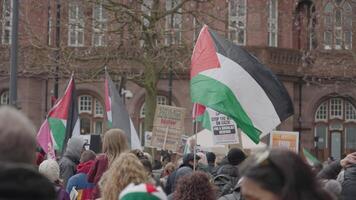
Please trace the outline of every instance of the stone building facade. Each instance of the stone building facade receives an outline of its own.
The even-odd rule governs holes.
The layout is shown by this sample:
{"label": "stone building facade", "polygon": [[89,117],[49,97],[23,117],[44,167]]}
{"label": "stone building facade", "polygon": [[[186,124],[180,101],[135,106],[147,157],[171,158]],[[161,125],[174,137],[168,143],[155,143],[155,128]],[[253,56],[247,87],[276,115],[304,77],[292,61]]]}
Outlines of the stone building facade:
{"label": "stone building facade", "polygon": [[[276,73],[287,89],[294,103],[295,114],[280,125],[277,130],[299,131],[301,146],[313,152],[321,159],[326,159],[329,155],[339,159],[344,153],[356,151],[356,85],[355,23],[356,3],[350,0],[324,0],[320,1],[310,0],[215,0],[221,12],[215,12],[226,21],[206,22],[202,19],[198,24],[196,19],[187,18],[179,28],[191,27],[191,31],[182,31],[181,36],[193,42],[197,35],[196,31],[202,23],[214,24],[216,29],[236,43],[243,46]],[[36,8],[31,0],[21,1],[20,12],[20,45],[18,91],[18,105],[32,120],[39,127],[51,105],[54,81],[53,68],[55,61],[36,56],[33,52],[45,52],[40,43],[53,48],[55,41],[55,11],[56,5],[54,0],[36,0]],[[77,86],[83,133],[101,133],[106,127],[103,107],[104,101],[104,90],[103,81],[101,77],[94,79],[79,78]],[[92,47],[108,48],[102,44],[111,42],[109,38],[105,41],[100,34],[95,35],[95,27],[91,32],[66,26],[62,22],[61,36],[61,44],[72,52],[82,52],[93,55],[98,49]],[[12,0],[0,0],[1,27],[0,36],[0,104],[8,104],[9,74],[9,26],[10,26],[8,8]],[[186,69],[173,76],[172,101],[174,105],[186,108],[185,131],[189,136],[193,131],[191,114],[192,108],[189,92],[189,62]],[[126,90],[131,91],[125,103],[136,128],[143,138],[144,104],[145,90],[132,81],[127,81]],[[157,86],[158,90],[157,103],[168,104],[169,86],[167,76],[163,75]],[[75,7],[71,14],[70,1],[62,1],[61,10],[61,19],[65,21],[77,19],[80,7]],[[63,92],[69,75],[64,73],[59,82],[59,95]],[[100,62],[83,60],[81,64],[74,63],[69,59],[67,65],[104,65]],[[101,16],[103,8],[96,10],[98,15],[91,14],[90,9],[84,15],[92,15],[104,24],[108,21]],[[76,23],[91,24],[90,18]],[[108,65],[113,68],[119,67],[113,62]],[[34,34],[41,37],[33,38]],[[119,79],[114,75],[113,80]],[[83,71],[88,69],[83,67]]]}

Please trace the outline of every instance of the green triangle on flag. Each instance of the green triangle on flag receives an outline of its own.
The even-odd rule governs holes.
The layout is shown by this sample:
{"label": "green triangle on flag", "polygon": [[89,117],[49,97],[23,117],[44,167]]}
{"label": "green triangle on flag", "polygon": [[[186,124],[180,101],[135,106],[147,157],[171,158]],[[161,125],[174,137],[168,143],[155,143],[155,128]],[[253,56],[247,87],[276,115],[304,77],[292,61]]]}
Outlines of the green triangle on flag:
{"label": "green triangle on flag", "polygon": [[311,154],[307,149],[303,148],[303,154],[306,160],[310,166],[312,166],[316,164],[321,163],[318,159]]}

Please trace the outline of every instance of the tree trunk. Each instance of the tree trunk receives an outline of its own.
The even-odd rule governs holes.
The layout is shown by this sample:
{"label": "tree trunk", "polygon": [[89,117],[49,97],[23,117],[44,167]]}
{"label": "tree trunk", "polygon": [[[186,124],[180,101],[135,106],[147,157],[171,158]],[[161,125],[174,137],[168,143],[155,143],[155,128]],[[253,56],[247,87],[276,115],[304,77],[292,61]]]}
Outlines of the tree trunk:
{"label": "tree trunk", "polygon": [[156,88],[158,80],[158,76],[156,72],[155,71],[155,67],[152,63],[150,66],[146,66],[145,71],[144,85],[145,91],[145,115],[144,130],[147,131],[152,131],[153,127],[153,122],[156,108],[156,104],[157,88]]}

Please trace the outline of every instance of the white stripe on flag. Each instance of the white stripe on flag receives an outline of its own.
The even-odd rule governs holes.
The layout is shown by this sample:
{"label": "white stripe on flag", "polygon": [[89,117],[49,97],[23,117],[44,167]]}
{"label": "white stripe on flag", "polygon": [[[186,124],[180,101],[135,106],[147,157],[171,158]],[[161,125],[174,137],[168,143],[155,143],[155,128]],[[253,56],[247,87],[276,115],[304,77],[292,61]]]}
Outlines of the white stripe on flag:
{"label": "white stripe on flag", "polygon": [[273,130],[280,122],[279,117],[272,103],[268,97],[265,92],[252,76],[247,72],[237,63],[226,57],[222,55],[217,53],[221,67],[222,68],[217,68],[206,70],[200,73],[201,74],[212,78],[226,85],[234,93],[236,98],[239,102],[244,110],[252,121],[253,125],[263,133],[267,133]]}

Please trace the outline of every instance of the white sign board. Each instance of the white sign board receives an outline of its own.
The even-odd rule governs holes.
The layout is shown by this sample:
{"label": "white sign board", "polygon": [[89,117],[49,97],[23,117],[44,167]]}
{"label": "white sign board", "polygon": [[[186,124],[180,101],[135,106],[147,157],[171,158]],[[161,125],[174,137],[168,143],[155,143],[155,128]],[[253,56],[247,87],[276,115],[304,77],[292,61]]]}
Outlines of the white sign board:
{"label": "white sign board", "polygon": [[214,145],[224,144],[240,144],[241,141],[237,129],[236,123],[231,119],[225,115],[215,111],[209,108],[207,108],[210,118],[211,131],[213,132],[213,141]]}
{"label": "white sign board", "polygon": [[270,135],[270,147],[273,148],[285,148],[290,150],[296,153],[298,153],[299,143],[299,134],[298,132],[280,131],[272,131]]}

